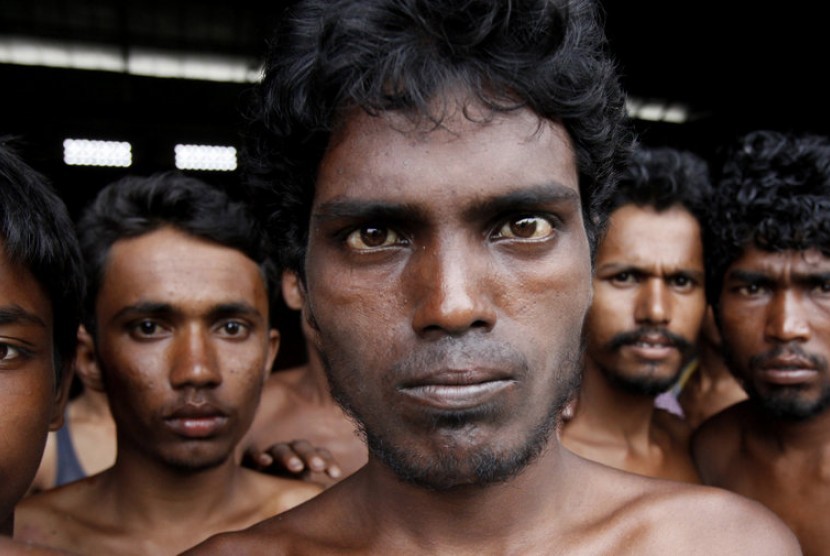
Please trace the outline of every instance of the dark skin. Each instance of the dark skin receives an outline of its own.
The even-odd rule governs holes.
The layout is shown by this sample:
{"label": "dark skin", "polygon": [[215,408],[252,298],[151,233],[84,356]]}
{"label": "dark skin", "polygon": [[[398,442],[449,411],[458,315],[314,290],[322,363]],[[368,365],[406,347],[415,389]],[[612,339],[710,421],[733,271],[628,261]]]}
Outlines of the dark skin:
{"label": "dark skin", "polygon": [[[728,489],[761,502],[773,510],[795,531],[806,555],[825,554],[830,542],[830,534],[822,518],[830,508],[830,482],[825,471],[830,463],[830,413],[820,402],[830,387],[830,375],[826,364],[830,349],[830,260],[816,251],[769,253],[750,246],[728,269],[720,299],[721,330],[733,370],[750,391],[750,399],[726,410],[703,424],[696,434],[694,446],[696,462],[706,483]],[[767,408],[771,403],[803,413],[799,418],[777,415]]]}
{"label": "dark skin", "polygon": [[683,410],[684,419],[694,430],[707,419],[727,408],[746,399],[747,395],[726,365],[721,349],[721,340],[711,307],[709,307],[705,316],[698,343],[698,351],[696,367],[686,381],[678,397],[678,401]]}
{"label": "dark skin", "polygon": [[162,228],[143,235],[117,241],[109,250],[103,283],[96,299],[95,386],[106,390],[116,427],[118,449],[115,464],[100,474],[23,500],[14,532],[17,538],[75,552],[103,554],[177,554],[217,532],[242,528],[301,503],[319,492],[321,488],[299,481],[275,478],[240,467],[233,456],[235,447],[249,427],[278,346],[278,334],[269,326],[267,290],[258,265],[239,251],[202,240],[171,228]]}
{"label": "dark skin", "polygon": [[[695,538],[695,549],[730,546],[721,511],[773,543],[758,543],[753,533],[749,549],[764,554],[797,554],[794,544],[770,514],[728,493],[638,477],[580,459],[561,447],[554,433],[536,439],[539,425],[558,416],[570,392],[570,374],[577,372],[581,325],[590,301],[590,254],[581,211],[575,161],[568,135],[559,124],[540,121],[526,109],[482,118],[480,105],[467,105],[468,120],[457,111],[439,128],[413,130],[410,121],[390,114],[375,118],[361,112],[351,114],[322,161],[311,213],[304,315],[313,326],[313,345],[329,363],[329,378],[365,424],[368,435],[394,451],[390,456],[371,449],[368,465],[304,505],[241,533],[218,536],[193,550],[191,554],[414,554],[520,554],[678,553],[677,547]],[[536,442],[541,442],[540,452],[519,464],[511,457]],[[495,480],[469,464],[476,458],[487,459]],[[678,526],[674,516],[690,511],[703,518]],[[590,503],[585,503],[585,485],[591,485]]]}
{"label": "dark skin", "polygon": [[[366,465],[367,449],[359,436],[355,424],[331,396],[325,370],[316,350],[308,349],[308,361],[305,365],[272,373],[265,385],[260,406],[253,423],[242,444],[247,447],[247,457],[257,465],[267,468],[276,462],[279,468],[286,461],[290,471],[301,472],[306,479],[328,487]],[[283,298],[290,309],[302,309],[303,300],[296,273],[285,272],[282,281]],[[306,337],[311,333],[304,322],[303,332]],[[289,454],[292,449],[296,454]]]}
{"label": "dark skin", "polygon": [[[688,355],[658,331],[664,330],[681,337],[690,345],[695,342],[705,307],[703,284],[703,262],[699,223],[687,210],[678,206],[662,212],[629,203],[612,212],[609,228],[601,243],[597,254],[593,301],[586,325],[588,341],[582,385],[573,416],[564,426],[561,435],[563,445],[581,456],[622,470],[653,477],[696,483],[699,479],[691,459],[689,442],[691,430],[682,420],[654,405],[655,394],[630,391],[609,378],[609,374],[623,381],[665,382],[670,385],[681,371]],[[638,330],[653,330],[635,341],[616,348],[607,345],[620,334]]]}
{"label": "dark skin", "polygon": [[25,268],[8,260],[0,240],[0,428],[2,432],[0,470],[0,535],[11,535],[14,527],[14,506],[25,493],[35,474],[49,431],[61,427],[71,372],[64,373],[62,381],[56,383],[56,371],[54,366],[53,315],[49,298],[30,272]]}

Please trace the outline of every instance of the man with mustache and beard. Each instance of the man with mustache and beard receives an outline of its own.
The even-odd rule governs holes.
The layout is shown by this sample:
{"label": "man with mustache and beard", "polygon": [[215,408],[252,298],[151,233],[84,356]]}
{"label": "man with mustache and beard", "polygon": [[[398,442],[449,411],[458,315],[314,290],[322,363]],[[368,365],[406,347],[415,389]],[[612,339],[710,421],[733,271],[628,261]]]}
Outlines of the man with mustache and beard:
{"label": "man with mustache and beard", "polygon": [[603,201],[628,153],[625,102],[591,0],[303,0],[292,4],[274,38],[261,83],[247,168],[249,181],[270,197],[255,205],[273,210],[273,238],[280,241],[281,262],[297,274],[310,344],[321,357],[335,398],[358,422],[369,450],[367,464],[303,505],[240,532],[222,534],[193,549],[189,554],[476,554],[798,554],[794,536],[763,506],[722,490],[636,476],[576,456],[561,446],[555,430],[579,377],[583,321],[591,299],[591,253],[604,221]]}
{"label": "man with mustache and beard", "polygon": [[742,137],[727,158],[716,194],[706,239],[708,292],[721,333],[726,361],[749,395],[749,399],[705,421],[693,438],[694,456],[704,483],[725,488],[760,501],[777,513],[795,532],[806,554],[827,554],[830,549],[830,529],[825,522],[830,506],[830,378],[830,140],[823,137],[756,130]]}
{"label": "man with mustache and beard", "polygon": [[640,148],[634,152],[610,201],[610,223],[597,251],[594,278],[594,295],[585,326],[587,340],[583,379],[573,413],[561,432],[563,444],[578,455],[613,467],[642,475],[689,482],[700,482],[690,454],[691,429],[681,418],[655,406],[655,397],[671,388],[694,353],[694,347],[706,308],[701,220],[711,189],[707,163],[693,153],[667,148]]}
{"label": "man with mustache and beard", "polygon": [[233,451],[251,424],[280,339],[270,322],[270,296],[278,293],[266,237],[243,203],[198,180],[174,172],[147,177],[127,177],[103,189],[80,219],[78,230],[89,286],[80,349],[88,353],[77,362],[86,366],[87,384],[106,392],[116,429],[117,453],[114,465],[98,474],[28,498],[19,505],[14,537],[82,554],[177,554],[218,532],[243,528],[305,501],[323,489],[310,483],[273,477],[240,467]]}

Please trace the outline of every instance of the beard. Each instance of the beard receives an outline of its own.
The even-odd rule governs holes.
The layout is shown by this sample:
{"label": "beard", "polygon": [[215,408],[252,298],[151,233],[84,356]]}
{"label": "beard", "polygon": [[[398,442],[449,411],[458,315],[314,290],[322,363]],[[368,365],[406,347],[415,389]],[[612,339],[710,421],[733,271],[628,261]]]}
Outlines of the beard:
{"label": "beard", "polygon": [[[802,385],[776,386],[759,389],[752,380],[746,380],[741,382],[752,403],[764,413],[778,420],[795,422],[807,420],[824,412],[830,405],[830,383],[826,382],[822,384],[817,396],[805,396],[806,387]],[[827,376],[828,363],[825,358],[807,353],[798,346],[776,347],[768,352],[751,357],[749,361],[749,376],[753,376],[758,371],[764,367],[765,361],[778,357],[783,353],[791,354],[810,361],[811,365],[822,375]],[[730,368],[740,368],[735,366],[735,358],[725,345],[723,350],[726,361]]]}
{"label": "beard", "polygon": [[[446,433],[447,443],[442,449],[423,455],[394,439],[394,425],[389,425],[390,420],[378,419],[379,411],[360,406],[355,396],[364,386],[339,379],[333,368],[342,362],[334,362],[325,354],[325,350],[318,350],[326,371],[333,397],[354,421],[371,454],[392,470],[401,481],[429,490],[444,492],[467,487],[481,488],[494,484],[508,481],[520,473],[543,452],[560,421],[563,410],[578,389],[581,379],[581,360],[582,342],[578,342],[577,353],[566,355],[560,363],[560,369],[548,371],[557,375],[551,386],[553,391],[545,411],[527,431],[521,443],[501,449],[489,443],[482,443],[471,449],[457,449],[453,436],[465,433],[467,437],[475,437],[479,425],[487,423],[497,427],[511,417],[497,404],[485,404],[471,409],[437,412],[430,415],[430,422],[423,426],[424,433],[432,435]],[[398,367],[415,368],[424,363],[424,357],[416,356],[407,360]],[[512,351],[512,357],[521,359],[526,373],[530,372],[522,355]],[[504,359],[504,353],[494,354],[494,360]],[[341,376],[356,376],[350,372],[344,372]]]}
{"label": "beard", "polygon": [[685,338],[663,328],[649,327],[642,327],[635,330],[624,332],[616,335],[603,346],[602,350],[611,353],[615,352],[624,346],[634,345],[649,335],[659,334],[667,339],[670,344],[681,353],[681,362],[672,374],[667,376],[658,374],[662,362],[644,362],[636,375],[631,375],[620,373],[606,365],[598,365],[601,372],[608,382],[616,389],[626,393],[638,396],[656,397],[672,388],[679,378],[687,364],[693,359],[695,352],[695,346]]}

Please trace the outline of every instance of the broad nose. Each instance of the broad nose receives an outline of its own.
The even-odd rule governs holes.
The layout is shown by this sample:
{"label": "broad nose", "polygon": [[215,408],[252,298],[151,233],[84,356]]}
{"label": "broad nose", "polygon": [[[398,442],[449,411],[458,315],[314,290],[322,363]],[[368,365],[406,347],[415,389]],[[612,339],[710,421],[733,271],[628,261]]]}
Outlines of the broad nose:
{"label": "broad nose", "polygon": [[642,284],[637,293],[635,312],[634,316],[637,323],[652,324],[667,324],[671,318],[671,301],[670,297],[671,293],[666,283],[660,277],[650,277]]}
{"label": "broad nose", "polygon": [[768,339],[779,342],[806,341],[810,338],[810,329],[807,311],[798,295],[794,292],[789,290],[782,290],[775,293],[770,300],[767,310],[767,316],[765,326],[765,334]]}
{"label": "broad nose", "polygon": [[411,263],[415,268],[409,269],[411,278],[408,289],[416,305],[413,320],[413,327],[420,336],[439,335],[460,335],[472,330],[489,331],[495,326],[497,312],[493,302],[497,295],[492,263],[474,247],[465,246],[460,242],[452,243],[446,242],[441,245],[420,250],[413,258]]}
{"label": "broad nose", "polygon": [[183,329],[177,334],[176,343],[172,351],[170,382],[174,388],[194,387],[205,388],[215,387],[222,383],[222,376],[218,364],[215,349],[209,338],[209,331],[199,325],[193,325]]}

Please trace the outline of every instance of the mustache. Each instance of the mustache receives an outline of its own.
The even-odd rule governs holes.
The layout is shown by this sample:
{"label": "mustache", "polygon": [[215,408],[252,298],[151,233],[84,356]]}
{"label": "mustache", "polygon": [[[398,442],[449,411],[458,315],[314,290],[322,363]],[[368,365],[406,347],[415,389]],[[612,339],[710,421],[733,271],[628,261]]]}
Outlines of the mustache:
{"label": "mustache", "polygon": [[467,337],[463,338],[446,337],[426,346],[422,346],[401,358],[391,367],[391,375],[398,381],[405,381],[422,377],[428,370],[443,369],[473,369],[477,368],[502,369],[513,375],[525,375],[529,370],[529,364],[524,354],[513,346],[503,343],[494,343],[493,340]]}
{"label": "mustache", "polygon": [[616,335],[608,342],[607,347],[612,350],[617,350],[624,346],[634,345],[641,342],[646,342],[655,337],[659,337],[668,345],[677,349],[682,352],[687,352],[693,348],[693,343],[681,336],[663,327],[644,326],[633,330],[622,332]]}
{"label": "mustache", "polygon": [[795,365],[798,367],[804,367],[803,363],[807,362],[809,367],[819,371],[826,371],[828,367],[827,359],[821,356],[806,352],[800,345],[785,345],[778,346],[764,353],[752,356],[749,361],[750,370],[759,370],[774,366],[779,367],[781,366],[775,362],[781,359],[792,359],[796,361]]}

